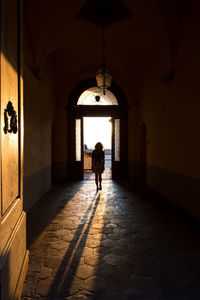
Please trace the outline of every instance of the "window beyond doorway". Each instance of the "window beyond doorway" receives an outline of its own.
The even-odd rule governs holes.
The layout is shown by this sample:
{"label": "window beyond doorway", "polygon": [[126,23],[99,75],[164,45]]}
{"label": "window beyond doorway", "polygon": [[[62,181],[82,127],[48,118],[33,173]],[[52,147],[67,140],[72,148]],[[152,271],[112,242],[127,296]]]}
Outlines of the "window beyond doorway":
{"label": "window beyond doorway", "polygon": [[84,178],[86,179],[91,178],[92,180],[94,176],[91,172],[91,160],[92,162],[91,156],[95,146],[97,142],[101,142],[103,145],[105,153],[105,170],[103,174],[103,179],[110,179],[111,177],[111,136],[112,126],[111,117],[84,117],[83,120],[83,133],[84,155],[84,163],[83,161],[84,169]]}
{"label": "window beyond doorway", "polygon": [[[118,102],[116,98],[112,92],[108,90],[106,90],[106,94],[104,95],[97,87],[93,87],[84,91],[80,96],[78,100],[77,105],[118,105]],[[96,98],[97,95],[100,98],[97,98],[98,100],[97,102]]]}

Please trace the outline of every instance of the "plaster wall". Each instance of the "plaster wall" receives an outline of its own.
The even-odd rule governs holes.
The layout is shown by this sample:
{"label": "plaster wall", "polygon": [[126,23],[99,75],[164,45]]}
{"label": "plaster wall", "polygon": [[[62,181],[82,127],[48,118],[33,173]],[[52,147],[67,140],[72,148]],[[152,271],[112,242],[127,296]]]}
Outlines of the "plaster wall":
{"label": "plaster wall", "polygon": [[200,93],[199,89],[200,83],[199,75],[200,61],[199,53],[200,49],[199,39],[200,25],[194,21],[185,33],[178,47],[174,67],[176,73],[174,79],[169,83],[164,85],[160,82],[159,77],[152,67],[152,73],[149,72],[145,82],[140,110],[140,122],[145,122],[147,127],[147,184],[152,188],[176,204],[189,212],[200,220],[200,205],[198,200],[200,196],[200,161],[199,156],[200,150],[199,127],[199,116],[200,106],[199,97]]}
{"label": "plaster wall", "polygon": [[130,108],[128,114],[128,163],[129,167],[128,170],[129,174],[128,174],[131,180],[135,180],[138,178],[139,174],[139,147],[138,142],[139,138],[138,134],[139,118],[139,112],[138,107],[134,105],[134,102],[128,104]]}
{"label": "plaster wall", "polygon": [[24,209],[27,211],[35,204],[42,195],[48,191],[51,186],[52,153],[52,125],[54,114],[54,90],[52,76],[51,65],[47,63],[43,68],[41,77],[36,76],[25,62],[24,64],[24,117],[25,115],[24,124]]}
{"label": "plaster wall", "polygon": [[[67,178],[67,111],[64,104],[57,104],[56,109],[55,116],[55,120],[53,124],[53,156],[52,154],[53,162],[53,182],[64,182]],[[73,141],[68,141],[71,142]]]}

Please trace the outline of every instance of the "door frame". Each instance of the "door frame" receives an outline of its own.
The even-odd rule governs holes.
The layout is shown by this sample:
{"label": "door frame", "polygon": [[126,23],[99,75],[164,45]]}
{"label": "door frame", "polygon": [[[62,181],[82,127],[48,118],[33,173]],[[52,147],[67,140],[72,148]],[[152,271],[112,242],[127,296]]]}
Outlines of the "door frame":
{"label": "door frame", "polygon": [[[81,94],[86,90],[92,87],[96,86],[96,82],[94,78],[92,78],[85,80],[75,87],[70,95],[66,109],[67,109],[67,123],[68,132],[67,136],[68,154],[68,179],[75,180],[82,180],[84,176],[83,163],[83,147],[81,147],[81,163],[76,163],[75,142],[75,120],[80,118],[83,125],[83,117],[111,117],[113,121],[113,119],[120,119],[120,162],[114,162],[113,152],[112,155],[112,179],[127,179],[128,177],[128,119],[128,110],[127,101],[124,93],[122,89],[114,82],[109,90],[114,94],[118,101],[118,105],[107,105],[103,106],[89,105],[77,105],[77,102]],[[82,141],[81,146],[83,143],[83,127],[82,125],[81,133],[81,137]],[[112,132],[112,148],[114,148],[114,136]]]}

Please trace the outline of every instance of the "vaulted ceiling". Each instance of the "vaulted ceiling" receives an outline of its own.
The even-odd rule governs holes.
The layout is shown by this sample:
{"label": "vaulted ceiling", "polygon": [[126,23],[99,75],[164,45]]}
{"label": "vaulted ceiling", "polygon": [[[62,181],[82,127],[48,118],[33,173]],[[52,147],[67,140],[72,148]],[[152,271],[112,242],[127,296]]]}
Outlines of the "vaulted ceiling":
{"label": "vaulted ceiling", "polygon": [[[160,1],[156,0],[125,0],[126,5],[132,13],[131,18],[119,21],[112,24],[106,28],[106,64],[113,74],[113,79],[122,86],[125,91],[130,87],[136,91],[141,86],[145,76],[149,73],[152,68],[157,70],[158,76],[162,76],[171,68],[176,55],[176,49],[186,27],[187,23],[191,21],[190,14],[195,8],[196,1],[189,1],[169,0]],[[74,1],[60,0],[55,2],[51,0],[24,0],[24,38],[25,42],[24,51],[24,60],[35,70],[38,77],[42,77],[42,68],[50,60],[53,67],[57,90],[61,97],[66,91],[66,84],[70,90],[82,80],[94,76],[102,61],[102,49],[101,28],[91,23],[76,17],[78,13],[85,1],[78,0]]]}

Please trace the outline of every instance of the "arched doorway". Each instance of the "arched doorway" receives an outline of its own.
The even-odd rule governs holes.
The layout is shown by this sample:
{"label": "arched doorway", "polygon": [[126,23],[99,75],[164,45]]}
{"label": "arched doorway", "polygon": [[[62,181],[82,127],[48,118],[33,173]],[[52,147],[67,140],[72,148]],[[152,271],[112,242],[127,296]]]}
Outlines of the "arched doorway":
{"label": "arched doorway", "polygon": [[[69,179],[80,180],[84,178],[83,161],[83,117],[110,117],[112,121],[112,178],[115,179],[128,178],[127,157],[128,148],[127,141],[127,112],[128,110],[126,98],[122,90],[117,84],[113,83],[109,91],[107,91],[105,96],[100,93],[99,89],[95,87],[96,85],[95,81],[93,78],[83,82],[74,89],[71,94],[69,99],[67,108],[68,114],[68,175]],[[100,97],[100,101],[96,101],[95,97],[99,95]]]}
{"label": "arched doorway", "polygon": [[102,175],[103,180],[108,180],[112,178],[112,140],[112,117],[83,117],[83,140],[84,146],[83,144],[84,157],[83,162],[84,160],[84,179],[89,180],[94,180],[95,177],[92,171],[92,153],[97,143],[100,142],[102,143],[104,149],[105,161],[104,167],[105,167],[104,171]]}

